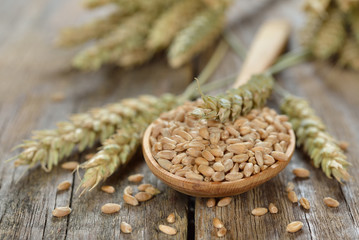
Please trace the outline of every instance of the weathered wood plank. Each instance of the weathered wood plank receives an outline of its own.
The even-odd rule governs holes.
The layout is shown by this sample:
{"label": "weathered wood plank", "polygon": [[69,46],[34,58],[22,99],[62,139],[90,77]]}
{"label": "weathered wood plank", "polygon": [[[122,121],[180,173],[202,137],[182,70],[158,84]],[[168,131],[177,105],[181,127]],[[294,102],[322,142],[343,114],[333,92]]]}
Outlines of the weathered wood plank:
{"label": "weathered wood plank", "polygon": [[[334,180],[329,179],[319,170],[311,166],[309,158],[298,148],[289,166],[275,178],[257,188],[233,198],[232,202],[229,206],[224,208],[216,207],[212,209],[206,207],[206,199],[197,198],[195,208],[196,239],[216,239],[216,231],[212,224],[212,220],[215,216],[221,219],[228,231],[225,239],[353,239],[359,237],[358,226],[358,213],[355,204],[358,193],[357,179],[358,175],[358,136],[355,131],[358,127],[357,123],[359,114],[357,106],[359,99],[355,89],[359,88],[359,83],[354,74],[345,73],[343,78],[343,72],[332,69],[326,65],[314,67],[310,64],[304,64],[288,70],[277,76],[277,82],[295,94],[308,98],[328,126],[329,131],[336,137],[350,142],[351,146],[348,152],[349,161],[353,162],[353,167],[349,170],[354,179],[342,186]],[[260,15],[246,18],[236,24],[232,23],[232,28],[241,39],[249,45],[255,31],[265,19],[273,17],[283,17],[291,20],[295,28],[294,36],[298,36],[298,27],[303,21],[302,17],[292,9],[299,10],[297,1],[276,1],[262,10]],[[312,203],[309,211],[305,210],[298,204],[293,204],[287,199],[285,188],[288,181],[294,182],[296,192],[299,198],[305,197]],[[251,209],[258,207],[267,207],[271,202],[275,203],[279,210],[278,214],[267,214],[261,217],[255,217],[251,215]],[[297,179],[290,171],[297,167],[305,167],[311,171],[311,178],[303,180]],[[226,58],[225,63],[216,74],[227,76],[229,69],[237,69],[238,62]],[[292,234],[286,232],[286,224],[296,220],[302,221],[304,225],[300,232]],[[337,199],[341,204],[338,209],[330,209],[324,205],[323,198],[329,196]],[[269,102],[269,106],[279,109],[279,97],[274,95]],[[298,39],[291,39],[290,48],[298,48]]]}
{"label": "weathered wood plank", "polygon": [[[6,11],[1,17],[7,25],[6,31],[0,33],[0,63],[2,67],[0,74],[0,146],[1,162],[19,151],[11,153],[11,148],[30,136],[33,129],[55,128],[55,123],[61,120],[66,120],[71,113],[83,111],[128,97],[134,97],[140,94],[152,94],[159,95],[165,92],[181,93],[191,79],[191,65],[175,71],[169,68],[164,59],[157,58],[149,64],[134,70],[125,70],[112,67],[107,67],[96,73],[81,73],[70,69],[69,65],[71,58],[78,49],[70,50],[56,49],[53,45],[53,40],[60,28],[73,23],[76,18],[79,22],[88,17],[77,1],[47,1],[33,0],[20,3],[7,1],[7,9],[1,8],[1,12]],[[50,173],[45,173],[38,167],[21,176],[24,168],[14,169],[11,163],[0,165],[0,239],[78,239],[83,236],[96,237],[106,239],[124,237],[119,228],[120,221],[126,221],[133,225],[134,232],[126,238],[135,239],[151,239],[165,236],[157,230],[158,224],[164,222],[168,214],[174,211],[178,214],[178,221],[174,225],[178,230],[177,239],[187,238],[187,197],[168,189],[151,175],[142,158],[138,154],[135,168],[128,168],[123,171],[121,178],[117,175],[108,181],[118,189],[115,195],[109,195],[96,189],[94,193],[86,195],[79,199],[75,191],[80,181],[78,177],[60,168],[56,168]],[[126,177],[133,172],[143,172],[146,176],[145,180],[152,183],[162,190],[162,194],[137,208],[125,206],[122,199],[122,191],[127,182]],[[107,216],[101,213],[99,209],[106,201],[120,202],[123,207],[120,213],[113,216]],[[69,204],[73,211],[70,216],[60,219],[53,218],[51,212],[57,206],[65,206]],[[57,184],[67,179],[75,185],[68,191],[57,193],[56,188]],[[65,96],[64,102],[51,102],[51,95],[56,92],[63,92]],[[84,161],[84,155],[76,154],[67,160]],[[21,18],[11,18],[20,14]],[[20,7],[32,5],[30,8]]]}

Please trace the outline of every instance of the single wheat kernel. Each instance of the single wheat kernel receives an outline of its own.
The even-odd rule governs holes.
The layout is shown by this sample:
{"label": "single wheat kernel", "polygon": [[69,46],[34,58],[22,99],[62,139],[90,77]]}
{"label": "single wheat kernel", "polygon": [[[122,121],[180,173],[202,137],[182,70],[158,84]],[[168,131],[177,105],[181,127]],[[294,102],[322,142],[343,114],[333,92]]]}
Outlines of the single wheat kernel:
{"label": "single wheat kernel", "polygon": [[174,235],[178,232],[177,231],[175,228],[165,225],[159,225],[159,230],[168,235]]}
{"label": "single wheat kernel", "polygon": [[57,187],[57,190],[60,191],[68,190],[70,188],[71,184],[69,181],[65,181],[61,182]]}
{"label": "single wheat kernel", "polygon": [[308,178],[310,176],[310,172],[307,169],[303,168],[294,168],[296,169],[292,169],[294,170],[292,171],[295,176],[301,178]]}
{"label": "single wheat kernel", "polygon": [[199,165],[198,170],[202,175],[209,177],[210,177],[216,172],[213,170],[214,169],[210,167],[205,165]]}
{"label": "single wheat kernel", "polygon": [[218,172],[221,172],[225,170],[225,169],[224,165],[220,162],[215,162],[212,167],[213,167],[214,170]]}
{"label": "single wheat kernel", "polygon": [[243,168],[243,173],[245,177],[250,177],[252,174],[254,170],[254,168],[253,163],[246,163],[244,169]]}
{"label": "single wheat kernel", "polygon": [[175,220],[175,215],[176,214],[172,213],[168,215],[167,220],[168,223],[174,223],[176,219]]}
{"label": "single wheat kernel", "polygon": [[243,173],[239,172],[232,172],[228,173],[225,177],[225,179],[228,181],[234,181],[239,180],[243,178]]}
{"label": "single wheat kernel", "polygon": [[279,161],[288,161],[288,157],[285,153],[276,151],[273,151],[271,154],[272,157],[273,155],[274,159],[275,159]]}
{"label": "single wheat kernel", "polygon": [[160,166],[168,171],[170,171],[170,169],[172,166],[173,165],[169,160],[160,158],[161,159],[157,159],[157,161]]}
{"label": "single wheat kernel", "polygon": [[115,213],[120,211],[121,207],[119,204],[112,203],[108,203],[106,204],[101,207],[101,211],[106,214],[110,214]]}
{"label": "single wheat kernel", "polygon": [[71,212],[72,211],[71,208],[67,207],[59,207],[55,208],[52,212],[53,216],[58,217],[63,217],[69,215]]}
{"label": "single wheat kernel", "polygon": [[270,213],[274,214],[278,213],[278,208],[272,203],[270,203],[268,208]]}
{"label": "single wheat kernel", "polygon": [[194,180],[202,181],[203,180],[203,176],[195,173],[191,171],[189,171],[185,173],[185,176],[187,179]]}
{"label": "single wheat kernel", "polygon": [[128,177],[128,181],[136,183],[141,182],[144,177],[144,175],[142,174],[133,174],[135,175],[131,175]]}
{"label": "single wheat kernel", "polygon": [[227,229],[225,227],[221,227],[223,228],[218,229],[217,233],[217,237],[222,237],[226,235]]}
{"label": "single wheat kernel", "polygon": [[208,199],[206,203],[207,207],[211,208],[215,206],[216,204],[216,200],[213,198],[209,198],[211,199]]}
{"label": "single wheat kernel", "polygon": [[340,141],[338,144],[340,148],[344,151],[346,151],[349,146],[349,143],[345,141]]}
{"label": "single wheat kernel", "polygon": [[66,162],[61,165],[62,168],[66,170],[72,171],[76,170],[79,165],[79,163],[75,161],[68,161],[70,162]]}
{"label": "single wheat kernel", "polygon": [[135,206],[139,205],[139,203],[137,199],[133,196],[125,193],[123,196],[124,201],[128,204],[133,205],[131,206]]}
{"label": "single wheat kernel", "polygon": [[213,226],[216,228],[220,228],[224,227],[224,225],[222,221],[218,218],[214,217],[216,218],[213,218]]}
{"label": "single wheat kernel", "polygon": [[253,214],[251,215],[257,216],[261,216],[265,215],[268,211],[268,209],[266,208],[256,208],[254,209],[253,209],[251,213]]}
{"label": "single wheat kernel", "polygon": [[150,184],[141,184],[138,186],[138,190],[140,191],[144,191],[147,189],[145,188],[152,187],[152,185]]}
{"label": "single wheat kernel", "polygon": [[291,222],[291,223],[287,225],[286,231],[292,233],[294,233],[302,229],[303,225],[303,223],[299,221],[295,221]]}
{"label": "single wheat kernel", "polygon": [[306,198],[302,197],[299,201],[300,205],[305,209],[309,210],[310,208],[310,203]]}
{"label": "single wheat kernel", "polygon": [[286,189],[287,192],[293,191],[294,190],[294,186],[295,187],[293,182],[288,182]]}
{"label": "single wheat kernel", "polygon": [[220,199],[217,204],[218,207],[223,207],[229,205],[231,203],[232,199],[231,197],[226,197],[221,199]]}
{"label": "single wheat kernel", "polygon": [[299,202],[298,201],[298,199],[296,193],[293,191],[289,191],[288,194],[288,199],[293,203]]}
{"label": "single wheat kernel", "polygon": [[132,232],[132,228],[131,225],[125,222],[121,222],[120,227],[121,231],[124,233],[130,233]]}
{"label": "single wheat kernel", "polygon": [[150,200],[150,199],[154,196],[146,192],[138,192],[135,196],[136,199],[140,202],[142,202]]}
{"label": "single wheat kernel", "polygon": [[339,206],[339,202],[336,200],[330,197],[327,197],[323,199],[324,202],[328,207],[335,208]]}
{"label": "single wheat kernel", "polygon": [[125,186],[124,193],[125,194],[132,195],[133,194],[133,190],[131,186],[127,186],[126,188]]}
{"label": "single wheat kernel", "polygon": [[114,193],[115,192],[115,188],[113,186],[105,185],[101,187],[101,189],[103,192],[110,193]]}
{"label": "single wheat kernel", "polygon": [[152,186],[150,186],[146,188],[145,191],[145,192],[150,194],[154,196],[154,195],[158,195],[160,192],[160,190]]}

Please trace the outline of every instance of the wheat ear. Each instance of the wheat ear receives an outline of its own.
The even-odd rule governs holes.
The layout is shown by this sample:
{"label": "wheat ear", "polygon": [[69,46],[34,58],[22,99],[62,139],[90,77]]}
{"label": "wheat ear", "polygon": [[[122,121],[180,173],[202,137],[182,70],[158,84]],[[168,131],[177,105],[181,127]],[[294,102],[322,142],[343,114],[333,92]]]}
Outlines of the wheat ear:
{"label": "wheat ear", "polygon": [[343,16],[341,12],[336,10],[332,10],[329,14],[328,18],[325,21],[321,27],[316,35],[312,44],[311,49],[315,57],[323,60],[327,59],[338,52],[342,45],[345,39],[346,35]]}
{"label": "wheat ear", "polygon": [[96,20],[77,27],[73,27],[62,29],[58,40],[57,41],[57,45],[64,47],[70,47],[81,44],[90,40],[100,38],[104,36],[117,27],[120,23],[128,14],[122,10],[120,11],[116,11],[108,16],[101,19]]}
{"label": "wheat ear", "polygon": [[171,44],[169,48],[168,59],[170,65],[174,68],[180,67],[191,59],[197,54],[206,48],[213,43],[215,39],[219,36],[223,28],[225,17],[225,11],[224,7],[219,9],[207,9],[200,12],[198,16],[193,19],[186,28],[179,32]]}
{"label": "wheat ear", "polygon": [[145,43],[145,40],[148,33],[148,29],[156,17],[152,14],[144,13],[139,13],[125,19],[125,21],[109,34],[104,37],[93,46],[80,52],[73,60],[73,65],[77,68],[85,70],[96,70],[101,67],[101,65],[112,61],[117,61],[118,57],[127,52],[132,51]]}
{"label": "wheat ear", "polygon": [[81,168],[87,169],[80,186],[85,190],[93,188],[110,176],[122,165],[126,164],[136,151],[141,142],[142,137],[144,132],[150,123],[159,117],[160,113],[167,111],[182,103],[178,98],[172,95],[167,94],[154,100],[151,105],[139,111],[136,117],[132,117],[125,119],[126,123],[110,138],[104,142],[99,152],[97,152],[93,158],[81,165]]}
{"label": "wheat ear", "polygon": [[70,155],[77,146],[79,151],[83,151],[86,147],[91,147],[95,142],[99,140],[103,142],[110,136],[123,124],[124,119],[132,118],[136,118],[140,112],[151,107],[151,104],[156,103],[157,98],[150,96],[143,96],[137,99],[125,99],[118,103],[112,104],[101,108],[93,109],[86,113],[73,115],[68,122],[61,122],[57,124],[58,128],[53,130],[49,130],[35,131],[32,140],[26,140],[17,147],[24,150],[16,157],[15,166],[26,165],[33,167],[39,162],[45,171],[51,171],[52,167],[57,165],[59,161],[65,157]]}
{"label": "wheat ear", "polygon": [[151,30],[146,44],[149,48],[154,49],[163,49],[167,47],[171,42],[178,32],[188,25],[189,22],[195,17],[197,13],[203,6],[201,2],[197,0],[186,0],[182,1],[179,1],[172,6],[159,17],[154,24]]}
{"label": "wheat ear", "polygon": [[328,178],[334,177],[337,181],[348,180],[350,176],[346,169],[351,164],[346,161],[346,156],[338,144],[338,142],[327,132],[324,124],[314,111],[306,100],[288,94],[283,100],[281,105],[281,109],[289,118],[296,133],[297,143],[299,146],[303,146],[304,151],[309,155],[313,162],[313,165],[317,168],[321,167],[322,170]]}
{"label": "wheat ear", "polygon": [[264,106],[268,97],[270,96],[273,86],[274,80],[270,75],[266,75],[256,75],[252,76],[250,80],[244,85],[237,89],[232,89],[228,91],[225,95],[215,97],[211,96],[202,95],[203,105],[199,108],[195,109],[192,114],[198,117],[210,119],[216,119],[225,122],[229,120],[234,120],[238,118],[238,116],[247,114],[254,108],[260,108]]}

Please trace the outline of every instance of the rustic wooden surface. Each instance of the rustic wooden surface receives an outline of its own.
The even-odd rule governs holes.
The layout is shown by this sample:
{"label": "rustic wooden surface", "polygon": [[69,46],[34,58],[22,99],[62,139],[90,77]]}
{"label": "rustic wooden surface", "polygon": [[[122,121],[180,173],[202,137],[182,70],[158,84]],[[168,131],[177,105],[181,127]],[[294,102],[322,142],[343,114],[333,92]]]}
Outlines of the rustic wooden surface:
{"label": "rustic wooden surface", "polygon": [[[167,91],[180,93],[202,67],[210,55],[211,49],[191,64],[178,70],[171,70],[160,56],[150,63],[136,70],[125,70],[107,67],[96,73],[80,73],[70,69],[69,60],[78,49],[64,50],[54,48],[53,41],[61,27],[85,21],[96,15],[102,15],[102,11],[87,15],[77,1],[2,0],[0,7],[0,161],[0,239],[176,239],[215,239],[215,232],[212,226],[212,218],[216,216],[223,220],[228,231],[225,239],[359,239],[358,185],[359,177],[359,107],[359,81],[357,73],[342,71],[322,63],[306,63],[287,70],[277,76],[277,81],[287,89],[298,95],[308,98],[335,137],[350,142],[348,157],[352,165],[349,171],[353,177],[350,182],[342,185],[325,177],[323,173],[310,165],[307,156],[297,149],[290,165],[274,179],[248,192],[234,198],[229,207],[209,209],[205,207],[205,199],[195,199],[176,192],[163,184],[150,173],[139,151],[130,166],[109,179],[106,183],[113,185],[117,191],[112,195],[103,193],[96,189],[91,193],[79,198],[76,189],[80,180],[77,176],[58,168],[47,174],[38,167],[24,174],[25,168],[14,169],[11,164],[2,162],[15,154],[9,150],[23,139],[29,137],[34,129],[53,128],[57,121],[66,119],[70,114],[143,93],[160,94]],[[237,0],[236,6],[231,10],[229,27],[247,46],[263,20],[275,17],[283,17],[290,20],[296,30],[304,22],[300,10],[300,1],[276,0],[263,0],[251,1]],[[156,185],[163,193],[138,207],[130,207],[122,203],[122,190],[128,184],[127,175],[139,172],[145,173],[145,181]],[[230,51],[212,79],[217,79],[237,72],[242,62]],[[294,181],[298,197],[306,197],[313,207],[308,211],[288,201],[284,190],[287,181]],[[174,225],[179,233],[173,237],[168,237],[158,231],[157,225],[165,222],[166,215],[176,212],[177,221]],[[255,207],[266,206],[272,201],[279,207],[279,213],[275,215],[268,214],[262,217],[254,217],[249,212]],[[122,206],[121,213],[109,216],[100,213],[100,206],[107,202],[120,202]],[[55,206],[69,205],[74,210],[68,217],[57,219],[52,217],[51,212]],[[311,172],[311,178],[303,180],[294,178],[290,170],[299,166],[308,168]],[[294,234],[285,233],[285,226],[294,219],[304,222],[303,230]],[[338,209],[328,209],[321,200],[328,196],[336,198],[341,204]],[[73,183],[72,190],[56,193],[56,185],[65,179]],[[129,222],[135,231],[130,235],[120,234],[119,225],[121,221]],[[57,92],[65,92],[65,100],[61,102],[52,102],[50,96]],[[268,105],[278,109],[279,97],[274,95]],[[76,154],[67,160],[84,161],[84,154]],[[298,34],[293,32],[290,49],[299,45],[295,39]]]}

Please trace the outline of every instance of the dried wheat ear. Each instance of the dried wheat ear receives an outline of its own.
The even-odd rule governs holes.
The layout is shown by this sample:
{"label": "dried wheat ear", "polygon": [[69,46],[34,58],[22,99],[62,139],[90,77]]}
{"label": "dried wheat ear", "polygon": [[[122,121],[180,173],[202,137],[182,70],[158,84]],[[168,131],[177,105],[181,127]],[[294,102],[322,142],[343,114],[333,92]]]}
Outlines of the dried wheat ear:
{"label": "dried wheat ear", "polygon": [[193,180],[211,182],[234,181],[260,173],[278,161],[289,161],[285,153],[289,144],[290,140],[289,130],[291,129],[291,124],[287,122],[288,118],[283,115],[278,115],[274,110],[267,108],[251,110],[247,116],[239,117],[233,122],[228,121],[224,123],[212,120],[199,119],[191,114],[193,110],[203,103],[201,100],[194,102],[189,102],[169,112],[162,114],[160,118],[155,121],[150,139],[152,154],[160,166],[169,172],[177,176]]}

